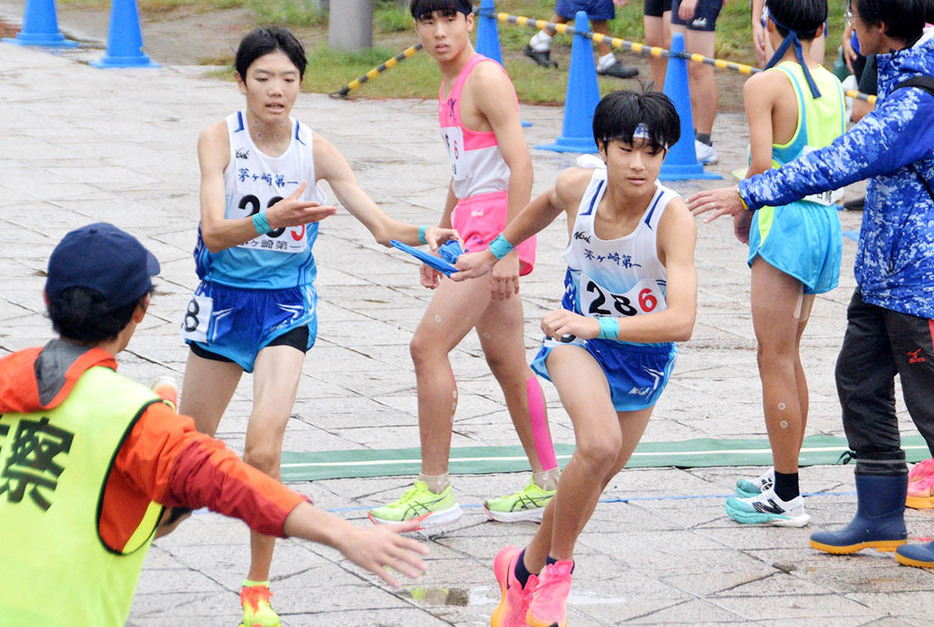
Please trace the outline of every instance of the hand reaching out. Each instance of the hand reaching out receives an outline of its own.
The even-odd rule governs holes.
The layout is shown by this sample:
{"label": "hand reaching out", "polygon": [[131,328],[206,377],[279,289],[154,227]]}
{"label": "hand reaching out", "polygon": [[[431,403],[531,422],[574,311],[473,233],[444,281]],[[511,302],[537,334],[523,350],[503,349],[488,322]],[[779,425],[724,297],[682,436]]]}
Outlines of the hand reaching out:
{"label": "hand reaching out", "polygon": [[389,568],[413,580],[427,569],[427,565],[420,557],[428,554],[428,548],[416,540],[398,534],[419,530],[420,519],[413,519],[397,525],[381,525],[370,527],[352,527],[353,531],[346,533],[336,546],[342,554],[356,564],[376,574],[393,587],[399,587],[399,581],[391,575]]}
{"label": "hand reaching out", "polygon": [[337,207],[329,205],[323,205],[316,201],[309,201],[300,199],[308,183],[303,181],[296,191],[287,197],[280,200],[266,210],[266,217],[269,224],[273,229],[302,225],[319,221],[336,213]]}

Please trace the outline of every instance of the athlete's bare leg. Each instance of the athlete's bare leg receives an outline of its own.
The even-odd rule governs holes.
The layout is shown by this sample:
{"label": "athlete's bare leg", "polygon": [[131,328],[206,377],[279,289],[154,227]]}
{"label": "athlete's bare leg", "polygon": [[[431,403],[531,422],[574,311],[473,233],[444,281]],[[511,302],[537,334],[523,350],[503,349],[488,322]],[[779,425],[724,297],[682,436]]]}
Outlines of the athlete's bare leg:
{"label": "athlete's bare leg", "polygon": [[[715,120],[718,104],[718,93],[713,66],[694,62],[688,62],[688,75],[694,126],[697,132],[703,134],[710,134]],[[671,24],[672,33],[680,32],[685,36],[685,52],[699,54],[708,57],[714,57],[715,32],[711,31],[699,31],[687,29],[682,25]]]}
{"label": "athlete's bare leg", "polygon": [[531,572],[540,572],[548,555],[559,560],[572,559],[576,540],[589,519],[607,482],[626,464],[642,435],[651,415],[652,408],[629,412],[617,412],[613,406],[605,374],[594,358],[582,348],[568,346],[555,348],[548,358],[548,369],[566,410],[574,423],[576,445],[574,455],[562,472],[556,495],[546,508],[541,526],[526,551],[524,561]]}
{"label": "athlete's bare leg", "polygon": [[758,257],[752,264],[751,298],[753,322],[758,344],[758,364],[763,393],[763,409],[776,472],[792,474],[798,472],[798,459],[806,423],[809,402],[807,384],[800,360],[799,347],[813,300],[814,295],[803,295],[800,281],[772,266]]}
{"label": "athlete's bare leg", "polygon": [[[546,415],[544,411],[534,417],[540,423],[533,428],[533,419],[530,414],[529,395],[529,379],[533,380],[532,385],[538,385],[537,379],[526,361],[523,308],[520,297],[513,297],[503,301],[493,300],[483,314],[476,328],[488,364],[503,391],[512,421],[534,473],[555,468],[552,443]],[[548,468],[543,468],[537,446],[547,448],[546,459],[550,457]],[[535,442],[536,427],[540,436],[543,441]]]}
{"label": "athlete's bare leg", "polygon": [[[253,407],[248,424],[243,458],[245,462],[277,480],[281,478],[280,466],[283,438],[286,425],[292,412],[305,355],[302,351],[290,346],[281,345],[264,348],[259,352],[254,366],[253,393]],[[251,562],[248,578],[253,581],[268,581],[273,553],[275,538],[251,531]]]}
{"label": "athlete's bare leg", "polygon": [[194,417],[196,429],[213,437],[217,430],[218,425],[236,389],[244,370],[237,363],[202,358],[189,350],[179,405],[179,414]]}
{"label": "athlete's bare leg", "polygon": [[421,473],[427,475],[441,475],[447,472],[454,413],[457,405],[457,389],[448,354],[480,321],[491,302],[489,278],[484,277],[458,283],[444,279],[440,283],[416,330],[409,347],[416,372],[418,400],[418,409],[422,464]]}

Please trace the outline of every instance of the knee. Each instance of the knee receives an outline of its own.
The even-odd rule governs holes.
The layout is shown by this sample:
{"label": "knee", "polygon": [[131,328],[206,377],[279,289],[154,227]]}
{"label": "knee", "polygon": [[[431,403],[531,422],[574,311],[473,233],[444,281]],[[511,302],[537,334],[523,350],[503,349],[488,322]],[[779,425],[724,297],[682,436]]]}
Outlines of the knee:
{"label": "knee", "polygon": [[760,372],[763,368],[776,367],[793,366],[796,354],[794,345],[789,343],[765,342],[760,341],[757,346],[757,362]]}
{"label": "knee", "polygon": [[688,64],[688,75],[690,80],[695,81],[702,81],[709,78],[713,78],[713,68],[704,64],[692,62]]}
{"label": "knee", "polygon": [[578,443],[575,452],[575,456],[579,456],[582,462],[586,464],[596,476],[605,477],[617,461],[621,444],[617,438],[608,437],[600,440],[584,443]]}
{"label": "knee", "polygon": [[410,343],[410,355],[416,368],[430,361],[435,358],[438,351],[437,344],[424,334],[416,332],[413,337]]}
{"label": "knee", "polygon": [[265,444],[248,444],[245,449],[242,461],[268,475],[278,479],[280,475],[280,467],[281,453],[278,448]]}
{"label": "knee", "polygon": [[688,73],[689,79],[693,80],[697,80],[703,76],[703,66],[700,64],[691,62],[687,64],[688,68]]}
{"label": "knee", "polygon": [[[486,362],[495,378],[501,383],[503,383],[510,379],[523,379],[523,375],[532,376],[531,373],[526,371],[526,364],[523,358],[519,364],[515,360],[511,360],[499,354],[485,354]],[[521,365],[521,369],[515,366]]]}

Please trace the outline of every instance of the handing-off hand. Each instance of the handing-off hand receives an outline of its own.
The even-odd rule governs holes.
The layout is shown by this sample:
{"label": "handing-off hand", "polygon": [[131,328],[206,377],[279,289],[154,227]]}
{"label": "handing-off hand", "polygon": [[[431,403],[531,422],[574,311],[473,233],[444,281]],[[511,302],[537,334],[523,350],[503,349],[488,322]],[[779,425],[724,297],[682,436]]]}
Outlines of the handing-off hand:
{"label": "handing-off hand", "polygon": [[353,527],[353,531],[345,534],[336,546],[341,553],[356,564],[376,574],[393,587],[399,587],[399,583],[389,572],[389,568],[409,578],[414,579],[427,570],[427,565],[418,555],[428,555],[428,548],[415,540],[398,534],[419,530],[420,519],[413,519],[397,525],[382,525],[370,527]]}
{"label": "handing-off hand", "polygon": [[453,229],[430,226],[425,231],[425,239],[431,251],[436,251],[442,243],[443,244],[447,241],[453,239],[463,243],[457,231]]}
{"label": "handing-off hand", "polygon": [[694,216],[713,211],[713,214],[703,221],[707,223],[721,216],[728,215],[734,216],[746,210],[741,201],[737,186],[723,188],[701,191],[692,195],[688,201],[688,208]]}
{"label": "handing-off hand", "polygon": [[273,229],[302,225],[319,221],[336,213],[337,207],[329,205],[322,205],[318,202],[302,200],[301,196],[306,188],[307,182],[303,181],[296,191],[289,196],[277,202],[266,210],[266,217],[269,224]]}
{"label": "handing-off hand", "polygon": [[559,341],[565,336],[572,335],[582,339],[594,339],[600,334],[600,324],[595,318],[583,316],[564,309],[559,309],[546,314],[543,318],[540,326],[545,335]]}

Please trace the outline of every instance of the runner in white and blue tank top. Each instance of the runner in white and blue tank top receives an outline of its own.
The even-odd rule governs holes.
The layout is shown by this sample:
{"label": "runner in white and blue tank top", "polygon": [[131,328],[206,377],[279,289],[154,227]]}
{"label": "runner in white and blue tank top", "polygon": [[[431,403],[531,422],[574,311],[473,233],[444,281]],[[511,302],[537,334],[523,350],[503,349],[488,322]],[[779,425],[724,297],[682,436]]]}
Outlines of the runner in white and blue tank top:
{"label": "runner in white and blue tank top", "polygon": [[[201,214],[195,258],[200,283],[183,316],[182,333],[190,347],[179,411],[194,418],[196,429],[213,436],[244,372],[253,372],[255,396],[246,431],[244,461],[266,473],[278,478],[284,433],[298,389],[304,357],[317,335],[315,278],[316,266],[312,248],[318,233],[317,222],[337,210],[322,204],[325,199],[316,182],[326,180],[338,200],[383,246],[395,239],[411,245],[428,244],[434,247],[457,235],[454,230],[410,225],[388,218],[361,188],[341,151],[289,115],[298,97],[308,58],[302,45],[288,30],[273,27],[254,29],[241,41],[236,54],[236,79],[246,101],[245,108],[207,127],[198,138],[198,154],[201,173]],[[251,537],[251,562],[241,595],[244,625],[271,625],[281,623],[271,606],[268,578],[275,539],[254,533]]]}
{"label": "runner in white and blue tank top", "polygon": [[672,102],[659,92],[637,93],[619,91],[605,95],[594,111],[593,132],[605,169],[570,168],[562,172],[553,186],[526,206],[485,251],[464,255],[458,260],[455,281],[481,277],[516,245],[566,214],[569,240],[563,256],[568,264],[561,307],[543,315],[540,326],[547,339],[532,367],[554,383],[574,427],[575,449],[535,537],[523,551],[508,545],[496,555],[492,566],[502,597],[491,617],[491,624],[567,625],[567,597],[572,584],[576,540],[587,523],[605,486],[625,467],[645,429],[672,369],[676,354],[674,342],[690,338],[696,317],[695,224],[682,199],[656,181],[668,148],[680,138],[680,120]]}
{"label": "runner in white and blue tank top", "polygon": [[[200,224],[195,252],[196,270],[202,281],[189,304],[183,323],[183,336],[196,354],[209,359],[221,357],[235,362],[251,373],[256,356],[263,348],[280,342],[307,351],[316,341],[317,328],[315,279],[317,271],[312,249],[318,233],[318,222],[306,224],[275,229],[240,244],[212,253],[204,243]],[[316,180],[312,130],[289,117],[290,141],[284,153],[275,157],[263,153],[251,139],[246,111],[239,111],[225,118],[229,145],[229,162],[224,171],[225,220],[250,218],[296,192],[303,182]],[[318,185],[306,185],[300,199],[322,203],[327,199]]]}
{"label": "runner in white and blue tank top", "polygon": [[[658,258],[656,237],[659,222],[669,202],[678,196],[675,192],[656,182],[656,193],[635,230],[628,235],[612,240],[602,240],[593,232],[596,210],[606,190],[606,169],[597,167],[581,201],[569,243],[562,256],[568,262],[562,308],[589,317],[642,315],[667,309],[665,296],[666,268]],[[677,350],[673,342],[649,343],[635,343],[596,338],[588,340],[576,338],[569,342],[583,347],[594,356],[606,372],[616,411],[626,411],[652,405],[663,391],[673,367]],[[547,338],[532,364],[533,371],[549,380],[546,362],[549,352],[561,342]]]}

